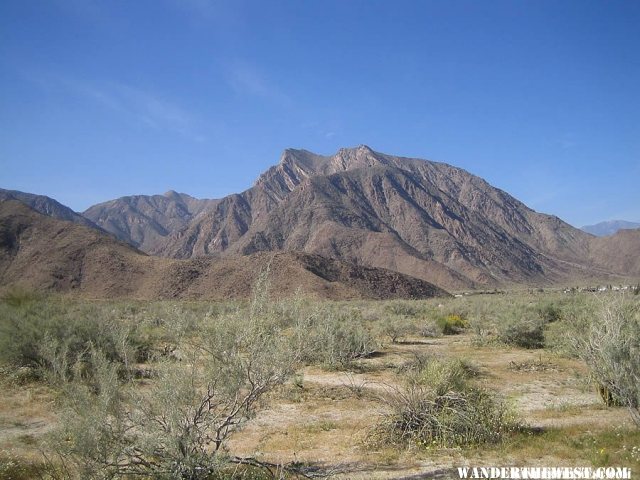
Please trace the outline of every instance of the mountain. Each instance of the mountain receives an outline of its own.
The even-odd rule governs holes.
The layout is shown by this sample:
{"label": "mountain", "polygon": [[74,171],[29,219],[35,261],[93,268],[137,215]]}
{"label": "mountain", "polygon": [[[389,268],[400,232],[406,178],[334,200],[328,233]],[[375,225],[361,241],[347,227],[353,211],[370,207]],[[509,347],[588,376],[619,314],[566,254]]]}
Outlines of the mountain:
{"label": "mountain", "polygon": [[623,229],[610,236],[604,237],[595,237],[591,243],[590,254],[593,261],[602,265],[606,265],[611,271],[620,272],[635,279],[636,281],[640,279],[640,229],[631,230],[629,229]]}
{"label": "mountain", "polygon": [[543,285],[596,280],[610,281],[639,274],[628,252],[635,252],[637,238],[633,236],[601,241],[553,216],[536,212],[508,194],[464,170],[443,163],[382,154],[362,145],[355,148],[340,149],[335,155],[323,156],[304,150],[289,149],[284,151],[278,164],[266,170],[248,190],[216,200],[202,200],[171,191],[163,195],[123,197],[91,207],[84,214],[92,226],[106,230],[122,241],[148,254],[168,259],[197,260],[198,265],[222,265],[226,260],[241,268],[241,258],[287,252],[298,252],[285,257],[295,264],[303,264],[301,255],[318,255],[327,265],[332,261],[363,270],[377,268],[413,277],[449,290],[502,287],[513,285]]}
{"label": "mountain", "polygon": [[640,228],[640,223],[621,220],[613,220],[611,221],[606,221],[598,223],[594,225],[584,226],[580,229],[586,232],[599,237],[612,235],[620,230],[627,229],[636,229]]}
{"label": "mountain", "polygon": [[46,196],[27,193],[19,191],[0,189],[0,201],[7,200],[17,200],[27,205],[40,213],[57,219],[70,221],[82,225],[94,228],[100,228],[90,220],[72,210],[68,207],[51,198]]}
{"label": "mountain", "polygon": [[535,212],[505,192],[489,185],[486,181],[461,169],[442,163],[383,154],[363,145],[356,148],[341,149],[333,156],[321,156],[305,150],[286,149],[278,163],[262,174],[251,189],[209,203],[196,214],[170,226],[165,222],[161,236],[145,231],[143,236],[155,235],[152,247],[124,234],[142,226],[137,217],[115,207],[122,199],[102,205],[104,213],[118,229],[87,211],[87,216],[101,226],[149,253],[174,258],[220,257],[266,251],[302,251],[342,260],[358,265],[383,268],[414,276],[449,289],[457,289],[514,284],[543,284],[608,272],[606,267],[593,266],[589,254],[591,236],[569,225],[556,217]]}
{"label": "mountain", "polygon": [[206,209],[215,207],[218,200],[196,199],[186,194],[170,191],[162,195],[145,196],[141,195],[124,197],[92,206],[81,214],[88,220],[113,234],[119,239],[139,248],[148,253],[153,254],[164,245],[166,237],[171,233],[183,229],[201,213]]}
{"label": "mountain", "polygon": [[71,293],[92,298],[111,298],[124,297],[146,299],[174,298],[207,299],[246,298],[260,272],[269,265],[273,292],[283,296],[293,295],[300,287],[308,296],[336,299],[369,298],[424,298],[449,294],[424,281],[394,272],[357,266],[315,255],[291,252],[277,254],[263,253],[247,256],[216,259],[210,257],[186,260],[169,259],[149,256],[99,230],[41,214],[20,201],[9,199],[0,202],[0,290],[17,287],[49,292]]}

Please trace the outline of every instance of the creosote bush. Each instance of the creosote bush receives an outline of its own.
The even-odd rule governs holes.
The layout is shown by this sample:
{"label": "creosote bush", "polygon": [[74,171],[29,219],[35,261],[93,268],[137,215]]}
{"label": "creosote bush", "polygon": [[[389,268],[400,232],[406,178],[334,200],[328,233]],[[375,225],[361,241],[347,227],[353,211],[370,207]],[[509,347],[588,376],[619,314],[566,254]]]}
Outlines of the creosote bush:
{"label": "creosote bush", "polygon": [[373,432],[373,440],[377,443],[390,443],[398,445],[415,445],[423,447],[457,447],[499,442],[506,435],[516,430],[518,426],[504,404],[489,391],[468,385],[469,370],[462,361],[429,358],[416,358],[418,369],[412,368],[407,369],[404,387],[391,390],[382,400],[389,409],[378,428]]}

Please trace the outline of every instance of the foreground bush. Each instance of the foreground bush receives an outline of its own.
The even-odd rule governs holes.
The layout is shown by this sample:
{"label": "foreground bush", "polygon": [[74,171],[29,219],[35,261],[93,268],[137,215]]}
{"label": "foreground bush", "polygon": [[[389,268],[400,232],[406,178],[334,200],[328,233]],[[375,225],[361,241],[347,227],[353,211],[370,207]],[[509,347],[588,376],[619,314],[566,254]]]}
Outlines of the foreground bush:
{"label": "foreground bush", "polygon": [[[56,453],[55,463],[68,478],[111,478],[198,479],[225,478],[230,464],[260,467],[260,462],[231,456],[225,449],[228,437],[253,416],[265,394],[284,382],[300,363],[300,351],[294,337],[287,335],[266,297],[260,290],[246,309],[222,314],[189,337],[181,337],[182,360],[165,358],[152,363],[154,375],[142,385],[130,378],[118,375],[119,365],[94,346],[73,367],[74,373],[61,384],[60,426],[51,437],[50,450]],[[81,374],[88,364],[93,373],[90,377]]]}
{"label": "foreground bush", "polygon": [[603,397],[607,403],[624,405],[628,407],[634,421],[640,428],[640,302],[624,296],[613,296],[603,299],[599,308],[592,317],[584,335],[574,337],[574,346],[577,353],[589,366],[598,383]]}
{"label": "foreground bush", "polygon": [[379,442],[407,445],[450,447],[475,445],[499,442],[507,434],[515,430],[517,426],[504,404],[487,391],[468,384],[469,369],[460,361],[441,360],[432,358],[428,361],[420,361],[421,368],[417,371],[408,371],[405,387],[393,391],[382,399],[390,411],[385,415],[381,424],[374,434],[374,439]]}
{"label": "foreground bush", "polygon": [[[253,415],[264,394],[283,382],[292,371],[295,361],[290,352],[278,345],[279,339],[259,330],[246,334],[238,330],[230,337],[211,343],[227,345],[226,351],[196,350],[181,362],[165,361],[156,366],[157,374],[147,388],[142,389],[122,382],[117,375],[117,367],[98,352],[92,352],[91,359],[96,372],[91,381],[79,381],[77,376],[64,387],[64,398],[60,415],[60,428],[54,435],[52,446],[68,467],[72,477],[89,478],[116,478],[132,476],[144,476],[160,479],[207,479],[227,466],[231,462],[241,463],[224,450],[227,438]],[[231,335],[227,329],[224,336]]]}

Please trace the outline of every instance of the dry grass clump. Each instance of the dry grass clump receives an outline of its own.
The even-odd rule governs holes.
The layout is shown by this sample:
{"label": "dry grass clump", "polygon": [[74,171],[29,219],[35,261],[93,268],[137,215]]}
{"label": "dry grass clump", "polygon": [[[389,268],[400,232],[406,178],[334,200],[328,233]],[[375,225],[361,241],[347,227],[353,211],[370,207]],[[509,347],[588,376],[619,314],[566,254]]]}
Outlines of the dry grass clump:
{"label": "dry grass clump", "polygon": [[443,360],[435,358],[417,360],[420,368],[416,370],[408,369],[403,387],[392,389],[383,399],[389,411],[371,437],[375,442],[390,443],[397,445],[416,445],[422,447],[458,447],[500,442],[507,435],[516,430],[518,426],[505,404],[498,399],[489,391],[470,385],[468,381],[469,369],[460,360]]}

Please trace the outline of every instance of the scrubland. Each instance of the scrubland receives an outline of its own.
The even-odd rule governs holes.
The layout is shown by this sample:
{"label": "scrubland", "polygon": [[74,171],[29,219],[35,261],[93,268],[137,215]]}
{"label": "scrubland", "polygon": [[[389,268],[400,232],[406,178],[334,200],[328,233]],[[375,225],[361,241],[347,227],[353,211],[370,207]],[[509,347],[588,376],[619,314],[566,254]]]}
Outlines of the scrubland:
{"label": "scrubland", "polygon": [[597,293],[520,292],[425,300],[328,302],[297,298],[270,300],[268,276],[264,274],[247,302],[183,302],[92,301],[12,291],[0,301],[0,479],[151,478],[182,479],[275,478],[456,478],[455,466],[606,466],[640,468],[640,294],[611,292]]}

